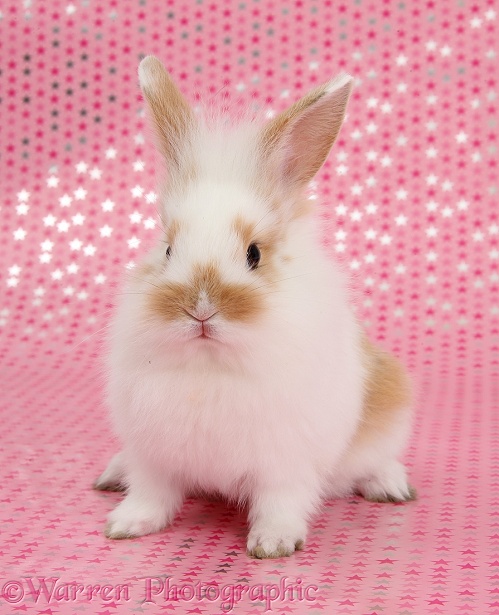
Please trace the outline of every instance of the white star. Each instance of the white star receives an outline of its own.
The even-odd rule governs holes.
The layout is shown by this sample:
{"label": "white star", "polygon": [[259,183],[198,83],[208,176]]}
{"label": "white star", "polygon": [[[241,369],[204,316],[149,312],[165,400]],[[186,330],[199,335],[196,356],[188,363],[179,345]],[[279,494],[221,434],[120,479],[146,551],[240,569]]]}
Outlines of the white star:
{"label": "white star", "polygon": [[408,191],[403,188],[401,188],[397,190],[395,194],[397,199],[400,200],[406,200],[408,195]]}
{"label": "white star", "polygon": [[435,252],[432,251],[426,254],[426,258],[429,262],[433,262],[437,260],[438,256]]}
{"label": "white star", "polygon": [[51,253],[45,252],[40,255],[39,254],[39,259],[40,263],[45,264],[49,263],[51,261],[52,257]]}
{"label": "white star", "polygon": [[75,274],[78,272],[79,268],[79,266],[75,263],[74,262],[72,263],[66,267],[67,273],[71,274]]}
{"label": "white star", "polygon": [[147,203],[152,203],[156,202],[157,198],[157,194],[151,191],[151,192],[148,193],[145,198]]}
{"label": "white star", "polygon": [[378,206],[372,203],[369,203],[366,207],[366,213],[371,215],[377,212]]}
{"label": "white star", "polygon": [[72,221],[75,226],[83,225],[85,218],[81,213],[78,213],[73,216],[72,217]]}
{"label": "white star", "polygon": [[346,215],[347,211],[347,207],[343,204],[339,204],[335,209],[337,215],[340,216]]}
{"label": "white star", "polygon": [[129,270],[134,269],[136,265],[135,264],[133,261],[129,261],[125,266],[126,269]]}
{"label": "white star", "polygon": [[354,270],[356,270],[360,267],[360,263],[356,260],[354,260],[350,262],[350,268]]}
{"label": "white star", "polygon": [[19,275],[21,271],[21,267],[18,266],[18,265],[14,265],[10,267],[9,268],[9,275],[13,276],[15,277]]}
{"label": "white star", "polygon": [[365,262],[368,264],[375,262],[376,258],[376,256],[375,255],[371,253],[367,253],[364,258]]}
{"label": "white star", "polygon": [[134,136],[134,139],[135,143],[139,145],[144,143],[145,142],[144,137],[142,133],[138,133],[138,134]]}
{"label": "white star", "polygon": [[438,177],[433,174],[429,174],[431,175],[427,176],[426,181],[428,185],[436,185],[438,181]]}
{"label": "white star", "polygon": [[437,128],[438,124],[433,120],[429,120],[425,125],[428,131],[433,131]]}
{"label": "white star", "polygon": [[439,206],[440,205],[436,202],[432,200],[426,204],[426,208],[429,212],[433,212],[437,210]]}
{"label": "white star", "polygon": [[366,127],[366,129],[367,133],[372,134],[376,133],[377,131],[377,126],[374,122],[370,122]]}
{"label": "white star", "polygon": [[154,229],[156,224],[154,219],[150,217],[143,221],[144,227],[146,229]]}
{"label": "white star", "polygon": [[127,242],[130,249],[136,249],[140,244],[140,239],[134,236],[132,236]]}
{"label": "white star", "polygon": [[47,180],[47,186],[50,187],[57,187],[59,183],[59,179],[57,176],[51,175]]}
{"label": "white star", "polygon": [[19,281],[19,279],[17,278],[8,278],[7,281],[7,286],[10,287],[15,287],[18,285]]}
{"label": "white star", "polygon": [[61,220],[57,225],[57,228],[59,232],[66,232],[69,230],[70,226],[69,222],[65,220]]}
{"label": "white star", "polygon": [[450,55],[452,50],[447,44],[440,49],[441,56],[446,57]]}
{"label": "white star", "polygon": [[88,168],[88,164],[83,161],[81,161],[75,165],[76,170],[78,174],[86,173]]}
{"label": "white star", "polygon": [[464,143],[467,141],[468,137],[466,133],[463,132],[465,131],[460,131],[455,137],[457,142],[460,143]]}
{"label": "white star", "polygon": [[437,95],[431,94],[426,98],[427,104],[432,105],[436,104],[436,103],[438,99]]}
{"label": "white star", "polygon": [[382,281],[384,282],[380,283],[379,288],[382,292],[387,292],[390,288],[390,283],[389,285],[386,281]]}
{"label": "white star", "polygon": [[108,212],[112,211],[115,205],[115,203],[108,198],[103,202],[101,204],[103,211]]}
{"label": "white star", "polygon": [[430,238],[436,237],[438,233],[439,232],[437,228],[433,226],[431,226],[426,229],[426,235]]}
{"label": "white star", "polygon": [[47,252],[51,251],[55,243],[47,239],[40,244],[41,246],[42,251],[47,251]]}
{"label": "white star", "polygon": [[427,149],[426,150],[426,156],[429,158],[435,158],[437,155],[438,151],[435,147],[431,147]]}
{"label": "white star", "polygon": [[85,196],[86,198],[87,191],[85,190],[80,186],[74,191],[74,195],[77,201],[78,200],[84,200]]}
{"label": "white star", "polygon": [[382,157],[380,161],[382,166],[385,167],[391,166],[392,160],[388,155],[386,155]]}
{"label": "white star", "polygon": [[101,273],[94,277],[95,284],[102,284],[105,282],[106,278],[107,277],[103,274]]}
{"label": "white star", "polygon": [[436,276],[431,274],[432,275],[427,276],[426,281],[427,283],[431,285],[436,283],[437,279],[437,277]]}
{"label": "white star", "polygon": [[395,268],[395,272],[398,274],[404,274],[406,271],[406,266],[402,264],[398,264]]}
{"label": "white star", "polygon": [[113,230],[110,226],[106,225],[102,227],[99,230],[101,237],[110,237],[113,231]]}
{"label": "white star", "polygon": [[42,297],[45,293],[46,292],[44,288],[42,287],[37,287],[34,291],[35,296],[40,297]]}
{"label": "white star", "polygon": [[344,252],[346,247],[344,243],[337,243],[335,246],[335,251],[339,253],[340,253]]}
{"label": "white star", "polygon": [[59,202],[62,208],[63,207],[69,207],[72,202],[72,196],[71,198],[68,194],[64,194],[63,196],[59,198]]}
{"label": "white star", "polygon": [[51,273],[51,277],[55,280],[59,280],[62,279],[63,275],[64,275],[62,271],[59,269],[57,269]]}
{"label": "white star", "polygon": [[55,216],[54,216],[50,214],[43,218],[44,225],[48,227],[52,227],[55,226],[56,220]]}
{"label": "white star", "polygon": [[346,239],[347,235],[347,233],[342,229],[341,229],[335,233],[335,237],[337,241],[343,241]]}
{"label": "white star", "polygon": [[17,193],[17,197],[20,202],[27,202],[31,194],[24,189]]}
{"label": "white star", "polygon": [[376,178],[373,176],[368,176],[366,180],[366,186],[369,187],[373,187],[377,182]]}
{"label": "white star", "polygon": [[94,255],[96,251],[96,247],[90,244],[83,248],[83,253],[84,251],[85,256],[92,256]]}
{"label": "white star", "polygon": [[488,229],[490,234],[493,235],[495,235],[499,233],[499,226],[496,224],[492,224]]}
{"label": "white star", "polygon": [[364,280],[364,284],[367,286],[372,286],[374,285],[374,281],[372,277],[369,277]]}
{"label": "white star", "polygon": [[391,103],[387,102],[386,102],[381,105],[381,109],[382,113],[387,114],[391,113],[392,109],[392,107]]}
{"label": "white star", "polygon": [[480,105],[480,100],[475,98],[471,100],[470,103],[473,109],[477,109]]}
{"label": "white star", "polygon": [[351,187],[351,191],[354,196],[357,196],[361,194],[363,190],[363,187],[359,184],[355,184]]}
{"label": "white star", "polygon": [[489,257],[494,260],[499,258],[499,250],[495,249],[494,249],[490,251],[489,252]]}
{"label": "white star", "polygon": [[496,16],[496,12],[494,9],[490,9],[485,12],[485,18],[490,21],[490,20],[494,20]]}
{"label": "white star", "polygon": [[482,21],[480,18],[476,17],[470,20],[470,24],[472,28],[478,28],[481,26],[482,22]]}
{"label": "white star", "polygon": [[367,99],[367,107],[370,108],[374,108],[376,107],[378,103],[378,99],[374,98],[375,97],[371,97]]}
{"label": "white star", "polygon": [[437,46],[437,42],[431,40],[426,43],[426,48],[428,51],[432,51],[436,50]]}
{"label": "white star", "polygon": [[72,4],[70,4],[66,6],[66,13],[69,15],[71,15],[75,13],[76,11],[76,7]]}
{"label": "white star", "polygon": [[139,185],[135,185],[131,190],[132,197],[137,198],[141,197],[144,191],[144,189]]}
{"label": "white star", "polygon": [[407,144],[408,140],[408,138],[404,135],[399,135],[396,141],[397,145],[401,146],[405,146]]}
{"label": "white star", "polygon": [[348,166],[342,164],[338,166],[337,165],[336,170],[337,174],[341,176],[346,174],[348,170]]}
{"label": "white star", "polygon": [[371,228],[364,232],[366,239],[371,240],[375,239],[377,235],[377,231]]}
{"label": "white star", "polygon": [[397,56],[396,61],[397,66],[405,66],[407,63],[408,59],[405,55],[401,54]]}
{"label": "white star", "polygon": [[481,154],[479,151],[475,151],[474,153],[473,151],[471,158],[473,163],[477,163],[481,161]]}
{"label": "white star", "polygon": [[370,150],[366,153],[367,160],[373,162],[371,161],[375,161],[378,155],[376,151]]}
{"label": "white star", "polygon": [[472,236],[474,241],[483,241],[484,237],[484,234],[480,231],[475,231]]}
{"label": "white star", "polygon": [[442,183],[442,190],[445,191],[449,191],[452,189],[453,185],[453,183],[449,180],[444,180]]}
{"label": "white star", "polygon": [[142,218],[142,214],[139,212],[136,211],[129,215],[130,222],[133,224],[139,224]]}
{"label": "white star", "polygon": [[320,64],[316,61],[311,61],[313,62],[309,62],[309,69],[312,70],[317,70]]}
{"label": "white star", "polygon": [[469,205],[468,203],[465,199],[461,199],[457,204],[457,206],[458,210],[463,211],[467,210]]}
{"label": "white star", "polygon": [[396,88],[398,93],[405,93],[407,90],[407,84],[402,82],[402,83],[397,84]]}
{"label": "white star", "polygon": [[451,217],[453,213],[453,209],[447,206],[443,209],[442,209],[441,213],[443,217],[447,218]]}
{"label": "white star", "polygon": [[74,293],[74,288],[70,286],[63,288],[63,293],[67,296],[72,296]]}
{"label": "white star", "polygon": [[16,210],[18,215],[25,215],[27,214],[29,210],[29,206],[25,203],[22,203],[16,206]]}
{"label": "white star", "polygon": [[337,159],[342,162],[346,161],[346,160],[348,157],[348,153],[343,150],[339,150],[336,154]]}
{"label": "white star", "polygon": [[396,308],[393,313],[396,318],[401,318],[404,314],[404,310],[401,308]]}
{"label": "white star", "polygon": [[92,180],[98,180],[101,178],[102,174],[102,170],[96,167],[94,167],[94,168],[90,170],[90,176]]}
{"label": "white star", "polygon": [[139,160],[138,160],[133,163],[133,170],[137,172],[139,172],[143,171],[145,167],[145,163],[143,161]]}
{"label": "white star", "polygon": [[69,244],[70,245],[70,249],[74,251],[76,250],[77,251],[81,249],[83,245],[83,243],[81,240],[77,239],[73,239]]}
{"label": "white star", "polygon": [[27,231],[21,228],[19,228],[13,232],[14,239],[17,241],[20,240],[24,240],[27,235]]}
{"label": "white star", "polygon": [[105,155],[107,159],[113,159],[115,158],[117,153],[116,149],[112,148],[110,148],[106,150]]}
{"label": "white star", "polygon": [[350,215],[352,221],[360,221],[363,216],[362,212],[358,210],[353,210],[351,214]]}
{"label": "white star", "polygon": [[88,299],[88,293],[85,291],[80,291],[77,295],[77,299],[80,300],[85,300],[87,297]]}
{"label": "white star", "polygon": [[466,272],[468,270],[469,266],[466,262],[462,261],[457,265],[458,271],[462,272]]}
{"label": "white star", "polygon": [[362,134],[360,130],[357,129],[351,133],[351,137],[355,140],[357,140],[361,138],[362,136]]}
{"label": "white star", "polygon": [[408,219],[406,216],[401,214],[395,218],[395,223],[396,221],[397,226],[402,226],[406,225]]}
{"label": "white star", "polygon": [[390,245],[392,241],[392,237],[385,233],[385,234],[380,237],[380,241],[382,245]]}

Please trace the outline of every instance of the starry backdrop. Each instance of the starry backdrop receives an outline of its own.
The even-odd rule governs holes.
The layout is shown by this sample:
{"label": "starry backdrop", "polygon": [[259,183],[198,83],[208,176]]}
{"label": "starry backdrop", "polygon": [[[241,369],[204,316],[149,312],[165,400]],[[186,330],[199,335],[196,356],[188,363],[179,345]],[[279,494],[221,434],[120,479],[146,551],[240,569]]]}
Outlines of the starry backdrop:
{"label": "starry backdrop", "polygon": [[[0,5],[0,360],[2,416],[0,506],[3,541],[0,557],[1,577],[56,576],[67,582],[137,582],[144,575],[172,575],[177,582],[256,583],[299,577],[320,587],[316,602],[279,604],[282,612],[394,614],[445,613],[499,613],[498,353],[499,223],[497,200],[497,7],[490,1],[262,1],[157,0],[53,2],[8,0]],[[307,549],[287,562],[253,562],[244,555],[244,515],[215,503],[190,500],[170,531],[131,542],[110,543],[101,534],[105,516],[120,496],[96,494],[87,488],[118,446],[110,434],[102,392],[101,346],[121,281],[159,236],[157,183],[161,173],[138,86],[137,65],[150,52],[161,58],[191,103],[276,114],[310,89],[343,69],[357,79],[345,124],[329,159],[311,189],[328,251],[352,277],[358,314],[373,340],[397,354],[408,366],[419,389],[414,432],[406,459],[421,498],[411,505],[382,507],[354,499],[328,503],[313,527]],[[0,581],[0,611],[73,612],[136,612],[155,609],[139,600],[139,589],[130,601],[92,601],[34,603],[26,593],[16,604],[4,598]],[[188,603],[161,603],[166,612],[220,613],[217,602],[192,600]],[[262,602],[245,600],[234,611],[263,613]]]}

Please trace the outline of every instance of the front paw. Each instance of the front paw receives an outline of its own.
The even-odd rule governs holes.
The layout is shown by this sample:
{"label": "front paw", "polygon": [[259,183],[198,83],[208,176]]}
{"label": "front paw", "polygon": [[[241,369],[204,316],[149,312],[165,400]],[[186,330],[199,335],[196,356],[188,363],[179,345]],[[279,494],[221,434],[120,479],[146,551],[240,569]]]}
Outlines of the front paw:
{"label": "front paw", "polygon": [[304,544],[305,534],[301,529],[293,528],[274,528],[271,526],[259,526],[251,529],[248,537],[247,546],[247,551],[248,555],[259,559],[272,558],[278,558],[290,556],[297,550],[301,550]]}
{"label": "front paw", "polygon": [[106,527],[104,532],[107,537],[113,539],[121,539],[138,537],[160,531],[167,525],[168,521],[165,511],[161,508],[139,502],[132,500],[127,497],[110,513]]}

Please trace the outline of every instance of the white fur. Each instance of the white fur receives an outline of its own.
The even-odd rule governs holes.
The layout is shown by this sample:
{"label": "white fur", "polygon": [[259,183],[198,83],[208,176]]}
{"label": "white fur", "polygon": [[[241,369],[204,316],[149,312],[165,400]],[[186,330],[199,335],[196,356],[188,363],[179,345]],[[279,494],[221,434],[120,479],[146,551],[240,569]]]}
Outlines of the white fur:
{"label": "white fur", "polygon": [[[164,256],[164,242],[146,258],[159,266],[153,275],[132,273],[117,307],[110,343],[108,396],[115,428],[123,443],[123,453],[114,458],[102,479],[108,483],[125,477],[128,490],[125,500],[111,513],[106,534],[111,537],[135,536],[159,530],[171,521],[186,494],[194,489],[218,492],[231,499],[249,504],[250,529],[248,551],[261,557],[289,554],[305,540],[308,520],[334,485],[335,472],[342,487],[353,489],[381,465],[372,450],[358,467],[351,459],[352,472],[339,464],[356,453],[348,448],[361,418],[365,376],[361,353],[360,330],[349,307],[346,287],[341,274],[323,253],[313,218],[303,216],[289,223],[284,239],[276,246],[275,262],[279,272],[274,282],[264,282],[245,266],[245,253],[231,226],[238,215],[262,231],[275,225],[279,214],[270,209],[268,200],[258,189],[257,129],[250,123],[237,130],[219,124],[214,130],[202,125],[190,137],[189,160],[196,160],[197,180],[166,198],[164,217],[181,220],[182,228],[169,261]],[[232,323],[217,315],[212,318],[217,341],[193,339],[193,326],[183,321],[169,323],[150,315],[145,306],[153,283],[187,281],[195,264],[215,262],[225,281],[258,286],[268,283],[265,314],[254,324]],[[395,487],[402,495],[405,478],[397,477]],[[380,446],[379,459],[385,459],[384,446]],[[206,309],[206,297],[200,297],[201,306]]]}

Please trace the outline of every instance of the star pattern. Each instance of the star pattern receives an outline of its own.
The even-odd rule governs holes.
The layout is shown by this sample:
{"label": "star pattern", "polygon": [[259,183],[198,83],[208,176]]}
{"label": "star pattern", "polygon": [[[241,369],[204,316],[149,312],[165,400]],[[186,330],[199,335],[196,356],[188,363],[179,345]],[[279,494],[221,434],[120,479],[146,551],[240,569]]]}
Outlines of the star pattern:
{"label": "star pattern", "polygon": [[[0,553],[0,612],[58,613],[144,613],[143,575],[188,583],[238,584],[277,583],[284,578],[318,586],[317,598],[309,602],[279,602],[273,609],[285,613],[397,615],[442,614],[499,615],[499,435],[497,386],[499,337],[499,211],[497,207],[497,14],[493,1],[355,2],[320,0],[285,2],[188,0],[51,3],[6,0],[0,12],[0,197],[2,240],[0,255],[1,461],[0,516],[3,538]],[[355,76],[355,86],[341,135],[309,193],[322,225],[324,246],[350,277],[357,315],[371,338],[400,357],[412,373],[419,393],[412,438],[405,457],[420,500],[406,505],[375,505],[353,497],[328,503],[313,522],[306,548],[287,561],[254,562],[244,555],[245,516],[220,503],[189,499],[170,530],[134,541],[109,542],[102,534],[105,517],[121,496],[95,493],[89,487],[115,450],[104,401],[102,359],[111,311],[121,282],[160,235],[159,165],[136,77],[138,61],[149,52],[161,57],[194,107],[202,101],[235,110],[249,109],[271,118],[311,88],[343,70]],[[2,580],[43,576],[84,583],[131,583],[130,601],[6,602]],[[192,600],[187,603],[158,601],[160,612],[220,614],[220,603]],[[246,599],[233,612],[263,613],[264,602]]]}

